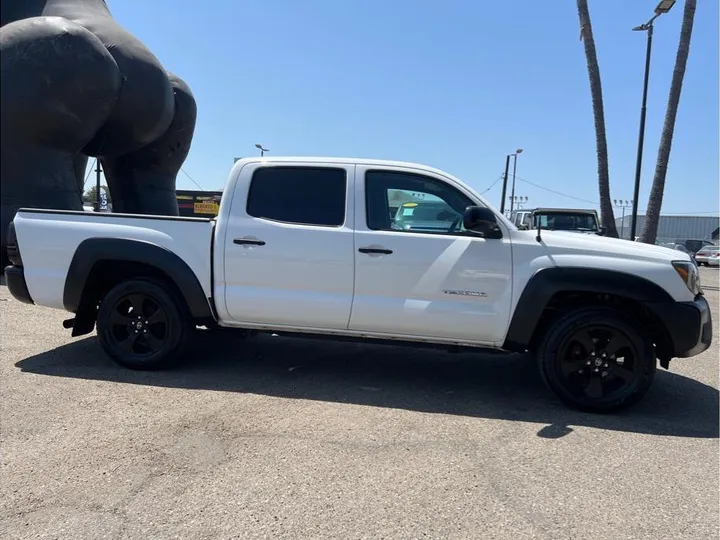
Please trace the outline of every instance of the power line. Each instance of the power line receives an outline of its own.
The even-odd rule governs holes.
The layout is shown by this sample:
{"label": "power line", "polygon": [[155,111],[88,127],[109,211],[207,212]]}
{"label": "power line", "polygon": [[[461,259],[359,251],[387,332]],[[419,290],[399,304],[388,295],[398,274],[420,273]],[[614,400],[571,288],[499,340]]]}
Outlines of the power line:
{"label": "power line", "polygon": [[[540,185],[517,176],[516,179],[540,189],[565,197],[599,206],[598,202],[569,195]],[[697,215],[706,215],[719,214],[719,210],[715,210],[711,211],[697,211],[674,213],[663,213],[662,215],[668,216]]]}
{"label": "power line", "polygon": [[540,185],[516,176],[516,179],[533,186],[546,191],[569,198],[583,202],[589,203],[595,205],[600,204],[596,201],[593,201],[577,197],[572,196]]}
{"label": "power line", "polygon": [[204,190],[181,166],[181,169],[180,170],[197,186],[201,191],[205,191]]}
{"label": "power line", "polygon": [[486,193],[494,187],[504,176],[504,175],[505,174],[501,175],[486,189],[480,193],[481,195]]}

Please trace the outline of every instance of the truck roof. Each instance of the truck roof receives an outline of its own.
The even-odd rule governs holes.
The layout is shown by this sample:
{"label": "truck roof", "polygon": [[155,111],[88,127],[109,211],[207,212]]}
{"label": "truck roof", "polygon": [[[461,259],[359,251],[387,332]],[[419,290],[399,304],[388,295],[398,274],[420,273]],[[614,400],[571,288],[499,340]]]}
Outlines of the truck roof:
{"label": "truck roof", "polygon": [[568,213],[577,213],[594,214],[598,213],[593,209],[583,209],[561,208],[549,208],[537,208],[532,211],[535,212],[545,212]]}
{"label": "truck roof", "polygon": [[324,163],[350,164],[363,165],[388,166],[394,166],[412,168],[422,171],[431,172],[446,177],[452,177],[449,173],[432,167],[412,162],[360,158],[338,157],[308,156],[274,156],[270,157],[266,156],[260,157],[260,156],[239,159],[233,167],[241,166],[247,163],[254,162],[277,163],[311,163],[315,162]]}

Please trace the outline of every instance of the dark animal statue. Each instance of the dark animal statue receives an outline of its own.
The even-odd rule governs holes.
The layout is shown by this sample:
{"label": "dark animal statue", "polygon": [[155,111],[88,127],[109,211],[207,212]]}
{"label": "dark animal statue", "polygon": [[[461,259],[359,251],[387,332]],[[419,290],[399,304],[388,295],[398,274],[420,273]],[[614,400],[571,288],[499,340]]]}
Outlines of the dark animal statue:
{"label": "dark animal statue", "polygon": [[6,229],[19,207],[82,210],[82,193],[88,156],[97,157],[102,164],[115,211],[146,214],[178,215],[175,191],[176,176],[189,151],[196,120],[196,105],[190,89],[181,79],[165,71],[156,57],[137,39],[114,20],[104,0],[0,0],[0,175],[1,193],[0,234],[4,257]]}

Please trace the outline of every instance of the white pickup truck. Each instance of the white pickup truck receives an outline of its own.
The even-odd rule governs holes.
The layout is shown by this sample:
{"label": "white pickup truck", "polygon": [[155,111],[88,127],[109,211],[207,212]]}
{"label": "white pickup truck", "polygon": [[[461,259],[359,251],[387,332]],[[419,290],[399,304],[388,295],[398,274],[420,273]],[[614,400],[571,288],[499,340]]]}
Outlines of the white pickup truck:
{"label": "white pickup truck", "polygon": [[[19,210],[7,233],[10,264],[5,270],[7,286],[15,299],[75,313],[65,324],[76,337],[96,330],[103,348],[116,362],[134,369],[156,369],[176,363],[197,326],[232,328],[304,336],[330,336],[387,343],[480,348],[533,353],[544,381],[560,400],[572,406],[604,413],[636,402],[649,390],[658,362],[667,369],[671,358],[695,356],[710,347],[712,336],[710,309],[700,287],[698,269],[687,253],[610,238],[553,231],[519,230],[466,184],[440,170],[409,163],[355,159],[315,158],[256,158],[239,160],[232,169],[216,219],[166,217],[29,209]],[[394,227],[397,202],[413,199],[446,203],[433,231]],[[448,206],[455,218],[448,220]]]}

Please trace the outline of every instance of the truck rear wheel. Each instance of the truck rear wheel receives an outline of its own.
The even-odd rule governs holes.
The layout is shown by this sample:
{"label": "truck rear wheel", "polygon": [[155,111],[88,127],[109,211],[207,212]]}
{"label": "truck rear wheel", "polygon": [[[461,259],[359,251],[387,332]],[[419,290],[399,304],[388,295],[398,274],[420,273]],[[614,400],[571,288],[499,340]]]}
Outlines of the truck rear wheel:
{"label": "truck rear wheel", "polygon": [[151,370],[167,368],[177,363],[185,349],[193,327],[185,305],[168,287],[161,282],[147,279],[133,279],[119,284],[109,291],[100,304],[97,319],[97,331],[100,342],[106,353],[116,362],[125,367],[140,370]]}
{"label": "truck rear wheel", "polygon": [[587,411],[603,413],[615,411],[629,406],[639,401],[651,386],[656,370],[656,359],[652,341],[640,330],[641,325],[630,316],[611,309],[601,308],[581,308],[570,313],[555,323],[547,333],[537,349],[537,361],[542,378],[553,393],[567,405]]}

